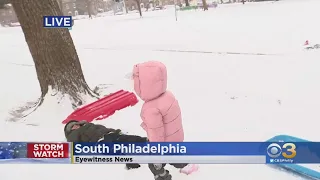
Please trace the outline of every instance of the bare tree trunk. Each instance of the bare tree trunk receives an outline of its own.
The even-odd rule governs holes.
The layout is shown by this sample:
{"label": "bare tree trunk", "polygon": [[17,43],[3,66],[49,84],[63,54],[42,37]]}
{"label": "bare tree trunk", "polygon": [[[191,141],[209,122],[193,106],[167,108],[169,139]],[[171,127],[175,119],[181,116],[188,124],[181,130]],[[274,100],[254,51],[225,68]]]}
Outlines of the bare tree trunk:
{"label": "bare tree trunk", "polygon": [[142,12],[140,4],[140,0],[135,0],[137,4],[138,9],[140,16],[141,18],[142,16]]}
{"label": "bare tree trunk", "polygon": [[204,11],[208,10],[208,6],[206,0],[202,0],[203,8]]}
{"label": "bare tree trunk", "polygon": [[190,0],[185,0],[185,3],[187,7],[190,6],[189,1]]}
{"label": "bare tree trunk", "polygon": [[48,93],[49,87],[65,95],[69,95],[72,101],[72,105],[75,107],[83,104],[84,100],[80,95],[86,95],[95,96],[88,86],[85,80],[77,53],[68,29],[52,28],[43,28],[43,15],[56,16],[63,15],[59,7],[57,0],[11,0],[14,9],[22,28],[25,38],[34,61],[37,74],[41,90],[41,101],[39,105],[42,103],[44,96]]}
{"label": "bare tree trunk", "polygon": [[91,0],[87,0],[87,11],[90,19],[92,19],[92,4]]}
{"label": "bare tree trunk", "polygon": [[124,2],[126,14],[128,14],[128,4],[126,0],[124,0]]}
{"label": "bare tree trunk", "polygon": [[224,3],[223,0],[220,0],[220,3],[223,4]]}

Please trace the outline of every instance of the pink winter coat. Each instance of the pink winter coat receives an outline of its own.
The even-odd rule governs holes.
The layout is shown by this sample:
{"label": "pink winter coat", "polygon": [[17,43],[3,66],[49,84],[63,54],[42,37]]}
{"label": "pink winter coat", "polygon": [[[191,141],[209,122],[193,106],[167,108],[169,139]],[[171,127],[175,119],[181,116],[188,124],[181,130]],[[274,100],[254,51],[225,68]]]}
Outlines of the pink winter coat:
{"label": "pink winter coat", "polygon": [[134,89],[136,93],[144,102],[141,112],[142,123],[141,125],[143,129],[147,132],[148,138],[150,142],[182,142],[184,139],[184,133],[182,123],[181,112],[178,101],[177,101],[172,93],[166,90],[167,88],[167,71],[165,65],[159,62],[153,61],[142,63],[134,66],[133,74],[134,84]]}

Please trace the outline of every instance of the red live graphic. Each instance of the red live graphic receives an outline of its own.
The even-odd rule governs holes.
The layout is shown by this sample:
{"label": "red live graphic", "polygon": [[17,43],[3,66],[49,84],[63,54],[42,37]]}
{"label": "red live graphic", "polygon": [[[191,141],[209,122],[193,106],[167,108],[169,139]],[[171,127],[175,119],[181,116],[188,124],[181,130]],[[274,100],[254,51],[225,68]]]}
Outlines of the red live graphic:
{"label": "red live graphic", "polygon": [[27,157],[30,158],[69,158],[69,144],[67,143],[28,143],[27,146]]}

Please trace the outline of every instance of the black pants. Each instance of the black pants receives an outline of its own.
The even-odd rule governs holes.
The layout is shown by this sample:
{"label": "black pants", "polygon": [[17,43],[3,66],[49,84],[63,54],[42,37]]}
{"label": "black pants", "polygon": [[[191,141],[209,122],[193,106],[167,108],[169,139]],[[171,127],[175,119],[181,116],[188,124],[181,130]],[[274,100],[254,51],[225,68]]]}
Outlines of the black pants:
{"label": "black pants", "polygon": [[108,134],[104,136],[104,138],[103,142],[107,142],[122,143],[120,142],[126,143],[135,142],[139,142],[143,143],[144,142],[148,142],[148,139],[145,137],[138,136],[134,135],[129,135],[118,133],[110,133],[112,134]]}
{"label": "black pants", "polygon": [[118,139],[115,141],[113,142],[132,142],[141,143],[148,142],[148,139],[145,137],[138,136],[134,135],[120,135]]}
{"label": "black pants", "polygon": [[[122,143],[138,142],[142,143],[144,142],[148,142],[148,139],[145,137],[138,136],[134,135],[130,135],[122,134],[120,130],[115,131],[117,132],[111,133],[110,133],[104,136],[103,141],[104,142]],[[135,169],[140,167],[140,164],[134,163],[129,163],[131,164],[126,164],[127,169]]]}

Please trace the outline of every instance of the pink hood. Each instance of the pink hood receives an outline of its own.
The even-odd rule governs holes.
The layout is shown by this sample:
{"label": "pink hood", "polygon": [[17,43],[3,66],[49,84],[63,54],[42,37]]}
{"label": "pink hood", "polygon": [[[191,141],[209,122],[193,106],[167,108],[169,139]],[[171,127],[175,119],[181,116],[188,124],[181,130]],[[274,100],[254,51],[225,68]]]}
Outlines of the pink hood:
{"label": "pink hood", "polygon": [[178,102],[175,97],[171,92],[166,90],[167,86],[167,71],[165,65],[159,62],[151,61],[143,63],[134,66],[133,74],[134,82],[134,88],[136,93],[141,99],[145,101],[142,107],[140,115],[142,122],[141,126],[147,133],[148,138],[150,142],[182,142],[184,139],[184,133],[182,124],[182,120],[180,107]]}
{"label": "pink hood", "polygon": [[147,101],[153,100],[161,95],[165,92],[166,92],[167,86],[167,71],[165,65],[160,62],[154,61],[151,61],[139,64],[138,64],[134,66],[133,74],[134,82],[134,89],[136,93],[142,100]]}

